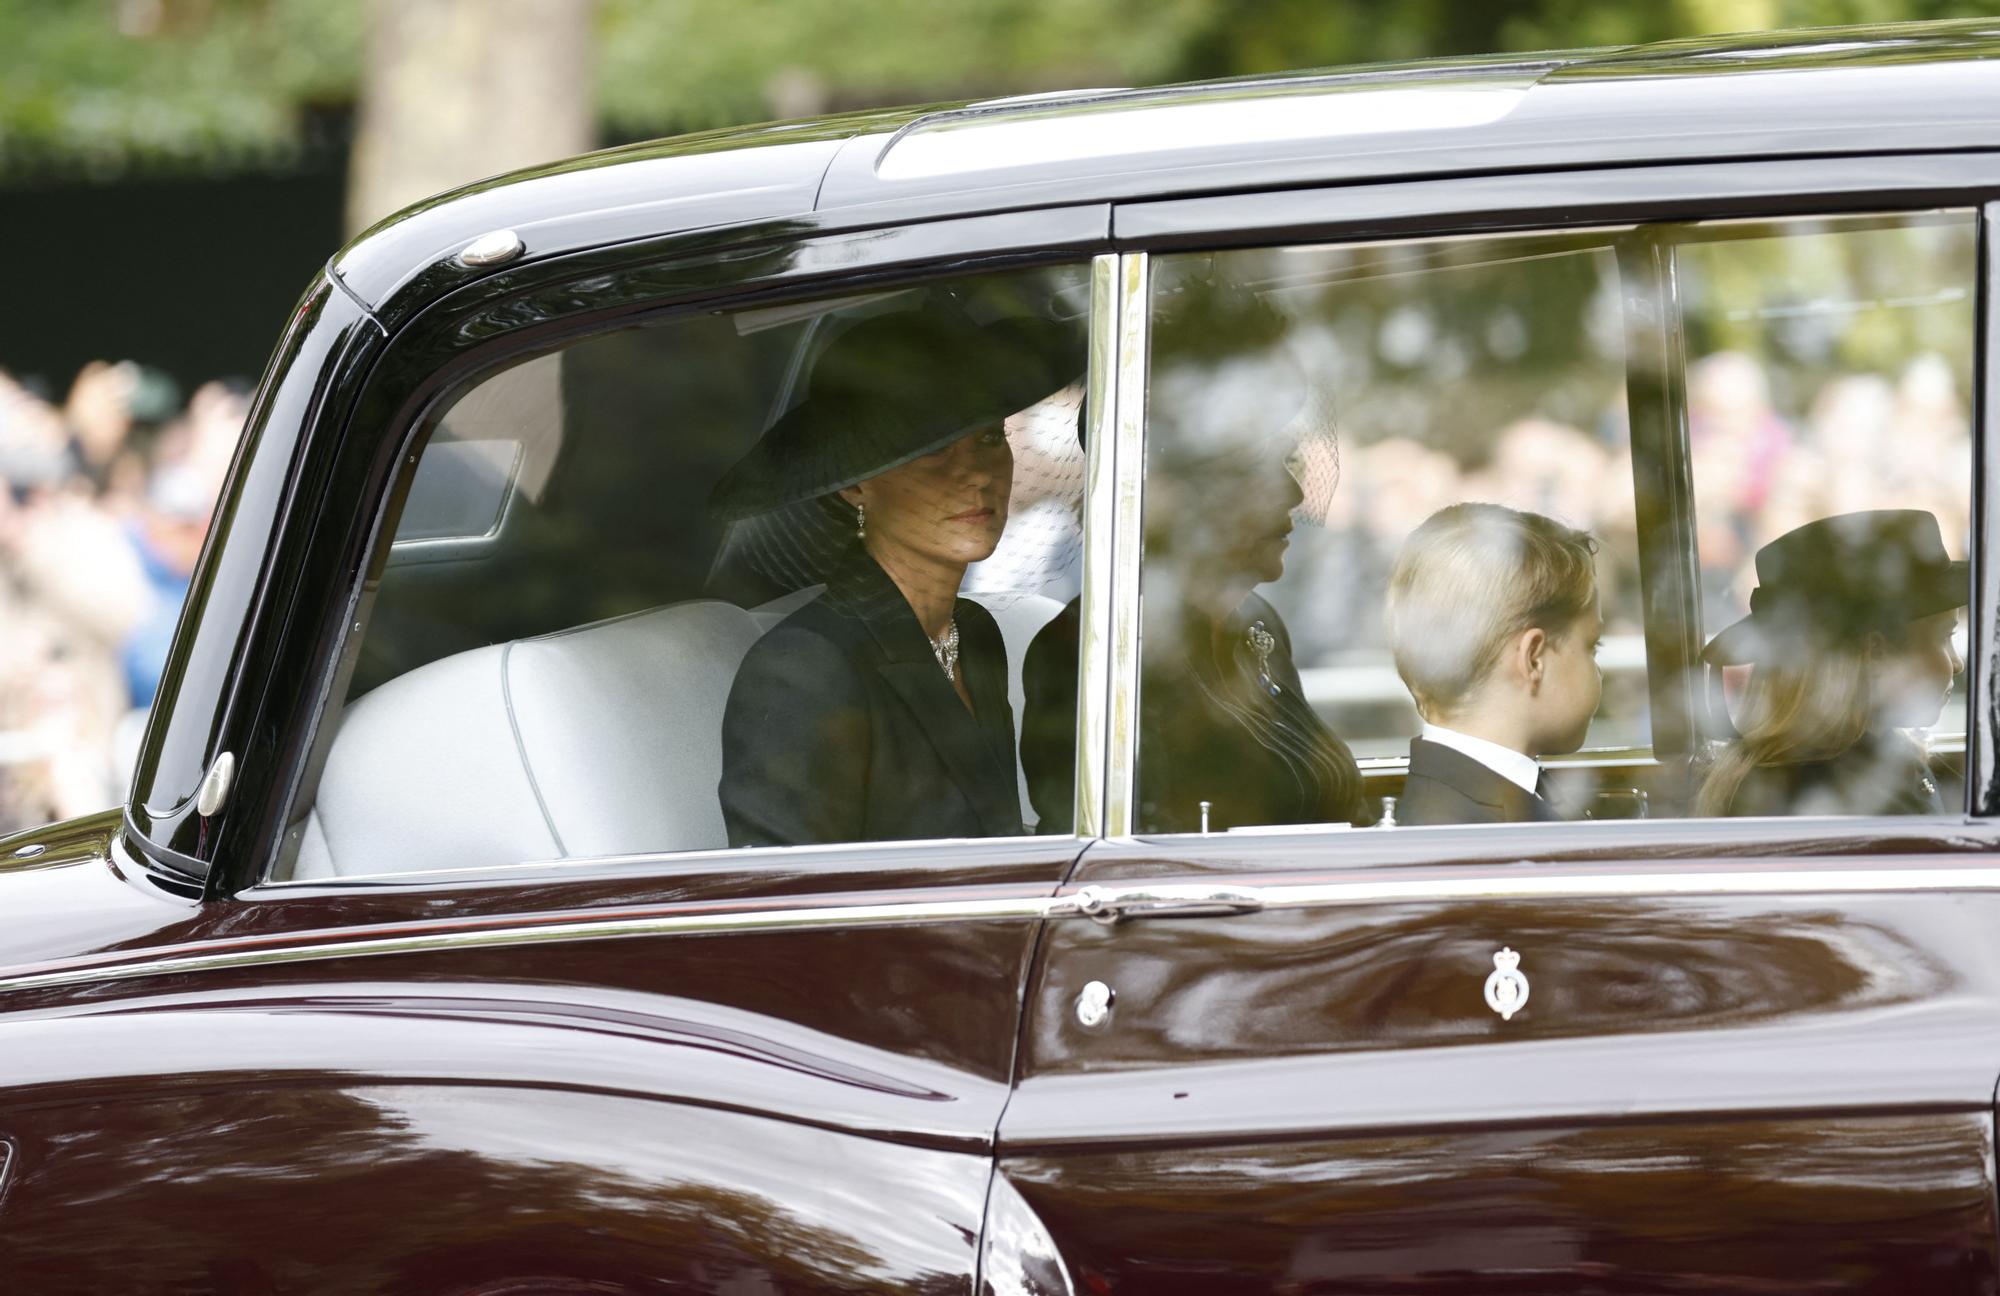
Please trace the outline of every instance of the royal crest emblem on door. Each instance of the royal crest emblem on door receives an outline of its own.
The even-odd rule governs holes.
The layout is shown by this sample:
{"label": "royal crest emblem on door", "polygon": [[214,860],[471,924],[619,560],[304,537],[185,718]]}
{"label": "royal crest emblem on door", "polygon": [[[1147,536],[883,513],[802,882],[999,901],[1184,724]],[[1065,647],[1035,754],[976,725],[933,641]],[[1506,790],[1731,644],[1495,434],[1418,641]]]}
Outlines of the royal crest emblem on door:
{"label": "royal crest emblem on door", "polygon": [[1528,979],[1518,970],[1521,956],[1510,948],[1504,948],[1493,955],[1494,970],[1487,978],[1484,987],[1484,995],[1487,1005],[1505,1020],[1509,1019],[1528,1002],[1530,991]]}

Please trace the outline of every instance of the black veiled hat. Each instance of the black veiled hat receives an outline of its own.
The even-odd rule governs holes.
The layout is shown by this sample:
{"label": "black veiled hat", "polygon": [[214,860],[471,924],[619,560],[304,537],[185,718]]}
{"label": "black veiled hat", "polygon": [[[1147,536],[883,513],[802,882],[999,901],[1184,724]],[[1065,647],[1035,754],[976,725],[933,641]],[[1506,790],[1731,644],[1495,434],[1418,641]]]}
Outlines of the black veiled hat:
{"label": "black veiled hat", "polygon": [[1029,316],[977,324],[954,302],[940,294],[927,297],[918,307],[870,317],[846,329],[813,363],[804,400],[778,419],[714,487],[710,504],[725,521],[759,514],[837,491],[945,447],[976,430],[995,425],[1073,382],[1084,368],[1084,339],[1079,327]]}
{"label": "black veiled hat", "polygon": [[1754,559],[1759,583],[1750,598],[1751,615],[1719,632],[1703,651],[1703,660],[1715,666],[1782,659],[1806,643],[1860,644],[1871,631],[1892,635],[1916,619],[1964,606],[1969,600],[1968,564],[1947,557],[1936,517],[1922,510],[1883,510],[1842,514],[1809,522],[1761,548]]}

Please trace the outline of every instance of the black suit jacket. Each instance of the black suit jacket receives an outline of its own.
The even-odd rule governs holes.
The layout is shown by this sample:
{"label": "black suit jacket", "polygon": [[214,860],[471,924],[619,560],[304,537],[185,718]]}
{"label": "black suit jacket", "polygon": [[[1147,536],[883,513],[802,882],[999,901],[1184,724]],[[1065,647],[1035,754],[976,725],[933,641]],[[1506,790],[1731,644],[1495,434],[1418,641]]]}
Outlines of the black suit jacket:
{"label": "black suit jacket", "polygon": [[[1136,826],[1140,832],[1194,832],[1201,827],[1200,801],[1210,801],[1212,831],[1243,825],[1370,821],[1352,754],[1305,702],[1285,625],[1274,608],[1254,593],[1234,612],[1220,632],[1230,660],[1216,662],[1212,622],[1176,622],[1177,609],[1168,609],[1146,632],[1152,637],[1142,676]],[[1036,636],[1026,655],[1023,674],[1024,708],[1021,759],[1040,833],[1067,832],[1073,820],[1080,605],[1074,600]],[[1267,680],[1253,680],[1241,658],[1245,632],[1259,622],[1271,636]]]}
{"label": "black suit jacket", "polygon": [[1022,832],[1003,639],[990,614],[973,601],[957,600],[961,669],[975,708],[970,714],[942,671],[907,601],[879,566],[862,554],[836,572],[821,597],[790,615],[750,648],[733,684],[724,715],[720,801],[732,847],[1011,835]]}
{"label": "black suit jacket", "polygon": [[1406,787],[1395,808],[1398,825],[1413,826],[1450,824],[1556,821],[1563,818],[1550,803],[1454,748],[1420,739],[1412,740]]}

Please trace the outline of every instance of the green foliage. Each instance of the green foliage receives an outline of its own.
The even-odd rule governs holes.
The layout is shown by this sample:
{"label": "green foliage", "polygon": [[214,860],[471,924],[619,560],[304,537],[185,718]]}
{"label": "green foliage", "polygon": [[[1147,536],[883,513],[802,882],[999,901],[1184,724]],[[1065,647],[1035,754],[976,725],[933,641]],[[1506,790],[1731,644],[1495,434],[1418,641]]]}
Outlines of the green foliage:
{"label": "green foliage", "polygon": [[[1105,85],[1137,84],[1433,56],[1613,45],[1737,30],[1978,15],[1988,0],[1657,0],[1647,5],[1607,5],[1595,0],[1163,0],[597,0],[599,109],[610,135],[628,137],[672,133],[806,112]],[[0,0],[0,172],[43,158],[110,171],[149,161],[268,164],[302,148],[311,108],[351,105],[359,82],[367,7],[363,0]]]}
{"label": "green foliage", "polygon": [[600,0],[600,105],[608,121],[625,133],[704,128],[762,119],[791,107],[843,109],[1159,80],[1177,66],[1184,34],[1207,20],[1215,0],[965,0],[943,5],[930,0],[687,0]]}
{"label": "green foliage", "polygon": [[40,157],[115,171],[136,160],[191,160],[248,155],[281,156],[301,146],[303,107],[351,98],[359,63],[361,10],[357,4],[322,0],[0,0],[0,166],[15,167]]}

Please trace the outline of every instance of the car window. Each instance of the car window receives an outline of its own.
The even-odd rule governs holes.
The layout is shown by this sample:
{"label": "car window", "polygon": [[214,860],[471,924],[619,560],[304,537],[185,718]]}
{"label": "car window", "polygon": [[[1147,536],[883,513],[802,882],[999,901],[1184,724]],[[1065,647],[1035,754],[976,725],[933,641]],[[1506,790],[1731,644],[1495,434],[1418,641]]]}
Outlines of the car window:
{"label": "car window", "polygon": [[[313,792],[293,813],[290,874],[323,877],[481,867],[525,861],[743,847],[1013,835],[1037,830],[1016,756],[1027,645],[1079,592],[1082,403],[1088,285],[1083,266],[985,276],[829,300],[680,315],[607,333],[490,372],[431,415],[379,546],[336,707],[320,727]],[[1074,717],[1047,725],[1044,743],[1073,745]]]}
{"label": "car window", "polygon": [[[1935,517],[1942,546],[1953,560],[1968,557],[1972,522],[1971,418],[1975,331],[1976,225],[1969,212],[1836,220],[1704,225],[1689,231],[1674,253],[1689,356],[1687,398],[1705,641],[1751,612],[1757,550],[1814,518],[1871,510],[1916,509]],[[1929,734],[1935,747],[1962,745],[1965,720],[1962,672]],[[1743,672],[1727,672],[1731,704],[1742,701]],[[1953,633],[1957,653],[1964,657],[1966,628],[1962,614]]]}
{"label": "car window", "polygon": [[1600,537],[1603,701],[1590,709],[1585,747],[1622,750],[1647,746],[1649,709],[1637,563],[1618,257],[1610,234],[1578,238],[1470,240],[1270,249],[1161,257],[1155,260],[1146,496],[1138,817],[1140,831],[1242,828],[1279,823],[1374,823],[1394,788],[1371,776],[1404,760],[1421,721],[1389,644],[1386,592],[1397,550],[1424,520],[1458,500],[1485,500],[1566,518]]}
{"label": "car window", "polygon": [[1156,256],[1152,265],[1135,829],[1143,833],[1703,815],[1943,813],[1962,805],[1964,564],[1969,526],[1974,227],[1969,216],[1931,213],[1898,218],[1686,225]]}

